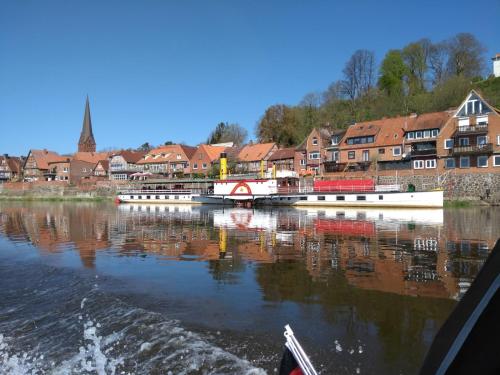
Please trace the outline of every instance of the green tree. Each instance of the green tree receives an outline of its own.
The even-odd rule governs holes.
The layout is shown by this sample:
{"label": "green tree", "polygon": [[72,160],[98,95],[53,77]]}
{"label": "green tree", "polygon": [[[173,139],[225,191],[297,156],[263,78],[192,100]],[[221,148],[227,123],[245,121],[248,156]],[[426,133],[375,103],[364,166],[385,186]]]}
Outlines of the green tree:
{"label": "green tree", "polygon": [[275,142],[284,147],[296,144],[301,140],[301,137],[299,131],[301,127],[298,121],[296,110],[285,105],[279,104],[281,105],[274,105],[268,108],[260,120],[257,125],[257,136],[260,142]]}
{"label": "green tree", "polygon": [[154,147],[148,143],[150,142],[146,142],[142,144],[137,150],[139,151],[143,151],[147,152],[151,150]]}
{"label": "green tree", "polygon": [[388,96],[402,98],[405,93],[405,79],[407,75],[407,68],[404,62],[401,51],[397,50],[390,50],[385,56],[380,68],[380,75],[378,84],[380,89],[385,92]]}
{"label": "green tree", "polygon": [[407,69],[409,95],[414,95],[425,91],[425,76],[428,69],[428,62],[430,51],[431,42],[427,39],[422,39],[422,40],[408,44],[402,51],[402,56]]}

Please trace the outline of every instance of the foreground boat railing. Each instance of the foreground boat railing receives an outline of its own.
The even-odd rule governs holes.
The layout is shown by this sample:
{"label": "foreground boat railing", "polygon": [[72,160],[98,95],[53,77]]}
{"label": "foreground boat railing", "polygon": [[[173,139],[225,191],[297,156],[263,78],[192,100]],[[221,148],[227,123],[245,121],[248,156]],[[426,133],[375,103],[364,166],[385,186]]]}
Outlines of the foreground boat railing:
{"label": "foreground boat railing", "polygon": [[293,332],[290,326],[286,324],[284,335],[286,339],[285,345],[292,353],[295,359],[299,365],[304,375],[317,375],[316,371],[305,352],[298,341],[295,337]]}

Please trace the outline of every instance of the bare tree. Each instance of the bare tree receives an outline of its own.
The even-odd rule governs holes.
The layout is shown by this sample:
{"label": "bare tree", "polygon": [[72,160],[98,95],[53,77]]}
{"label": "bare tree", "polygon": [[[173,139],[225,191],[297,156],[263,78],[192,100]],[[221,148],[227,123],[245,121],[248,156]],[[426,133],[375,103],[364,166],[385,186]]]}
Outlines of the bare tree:
{"label": "bare tree", "polygon": [[448,59],[448,50],[446,42],[439,42],[431,45],[429,49],[429,57],[428,62],[429,66],[432,76],[431,80],[433,85],[441,84],[446,78],[447,74],[446,67]]}
{"label": "bare tree", "polygon": [[477,40],[475,36],[469,33],[460,33],[447,41],[448,52],[449,56],[447,67],[450,74],[458,76],[462,76],[470,78],[482,76],[484,69],[484,54],[486,50],[482,43]]}
{"label": "bare tree", "polygon": [[248,134],[247,130],[238,124],[234,123],[228,124],[229,123],[220,122],[216,127],[210,134],[207,140],[208,144],[220,143],[231,142],[238,146],[243,144],[247,138]]}
{"label": "bare tree", "polygon": [[375,59],[373,51],[363,50],[356,50],[344,67],[343,72],[344,78],[342,82],[343,93],[352,101],[364,95],[374,86],[375,72]]}

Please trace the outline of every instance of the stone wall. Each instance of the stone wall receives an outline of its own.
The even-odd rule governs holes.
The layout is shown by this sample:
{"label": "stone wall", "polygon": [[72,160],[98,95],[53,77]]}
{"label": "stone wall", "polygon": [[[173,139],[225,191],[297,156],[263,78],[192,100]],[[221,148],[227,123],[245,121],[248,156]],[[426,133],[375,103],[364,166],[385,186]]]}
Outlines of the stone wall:
{"label": "stone wall", "polygon": [[439,176],[433,176],[429,175],[425,176],[418,175],[410,176],[379,176],[377,184],[400,184],[402,188],[406,190],[409,184],[413,184],[417,191],[427,190],[437,188],[443,188],[445,191],[445,199],[457,199],[478,200],[487,197],[488,193],[490,198],[500,197],[500,173],[466,174],[450,174],[452,173]]}
{"label": "stone wall", "polygon": [[0,198],[8,199],[9,197],[14,198],[52,198],[69,199],[76,198],[80,199],[105,198],[111,198],[115,196],[117,191],[116,186],[110,185],[105,185],[93,186],[90,190],[88,187],[70,186],[66,184],[61,184],[54,182],[47,183],[10,183],[2,184],[0,191]]}

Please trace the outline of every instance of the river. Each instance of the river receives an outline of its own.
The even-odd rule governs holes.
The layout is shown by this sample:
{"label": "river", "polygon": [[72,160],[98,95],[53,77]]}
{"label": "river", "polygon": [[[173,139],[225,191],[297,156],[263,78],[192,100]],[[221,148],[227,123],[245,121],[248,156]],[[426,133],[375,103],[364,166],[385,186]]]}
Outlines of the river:
{"label": "river", "polygon": [[0,374],[276,374],[283,349],[285,324],[290,324],[319,372],[323,374],[416,374],[435,334],[475,277],[500,235],[500,209],[490,208],[417,210],[351,209],[235,209],[211,206],[147,205],[72,202],[0,202]]}

